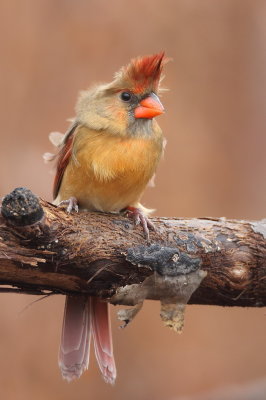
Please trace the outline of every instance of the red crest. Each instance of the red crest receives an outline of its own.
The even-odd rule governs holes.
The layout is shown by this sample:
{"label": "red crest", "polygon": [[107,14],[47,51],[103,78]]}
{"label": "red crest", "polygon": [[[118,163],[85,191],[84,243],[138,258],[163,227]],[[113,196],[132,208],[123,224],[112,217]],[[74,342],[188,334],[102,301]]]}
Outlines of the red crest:
{"label": "red crest", "polygon": [[149,56],[140,57],[132,60],[129,65],[123,68],[123,71],[126,76],[132,83],[135,92],[141,92],[152,87],[155,91],[158,87],[163,67],[166,60],[164,52],[162,52],[157,54]]}

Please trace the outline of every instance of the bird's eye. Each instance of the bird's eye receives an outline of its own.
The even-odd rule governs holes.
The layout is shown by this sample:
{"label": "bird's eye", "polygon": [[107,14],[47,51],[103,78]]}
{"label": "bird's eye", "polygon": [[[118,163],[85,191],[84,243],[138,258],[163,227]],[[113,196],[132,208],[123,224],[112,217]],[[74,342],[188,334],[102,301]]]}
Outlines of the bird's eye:
{"label": "bird's eye", "polygon": [[128,102],[130,101],[132,97],[131,93],[127,92],[122,92],[120,96],[123,101]]}

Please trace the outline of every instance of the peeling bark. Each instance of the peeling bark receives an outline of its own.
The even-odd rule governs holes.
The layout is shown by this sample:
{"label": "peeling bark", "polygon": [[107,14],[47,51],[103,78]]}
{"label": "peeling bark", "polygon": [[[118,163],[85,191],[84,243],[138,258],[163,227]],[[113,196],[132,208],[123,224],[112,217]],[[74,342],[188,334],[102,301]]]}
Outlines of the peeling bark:
{"label": "peeling bark", "polygon": [[[156,217],[151,219],[156,227],[156,232],[150,232],[150,243],[144,239],[141,227],[134,227],[129,219],[120,215],[85,212],[69,215],[65,211],[37,198],[31,192],[24,189],[17,189],[3,199],[0,224],[0,291],[14,291],[34,294],[57,293],[87,294],[104,298],[117,304],[116,294],[126,285],[141,284],[149,277],[156,274],[170,278],[193,273],[198,270],[206,271],[207,275],[192,296],[189,302],[193,304],[204,304],[226,306],[240,306],[261,307],[266,305],[266,220],[256,222],[206,218],[195,219],[163,218]],[[121,304],[127,303],[122,299]]]}

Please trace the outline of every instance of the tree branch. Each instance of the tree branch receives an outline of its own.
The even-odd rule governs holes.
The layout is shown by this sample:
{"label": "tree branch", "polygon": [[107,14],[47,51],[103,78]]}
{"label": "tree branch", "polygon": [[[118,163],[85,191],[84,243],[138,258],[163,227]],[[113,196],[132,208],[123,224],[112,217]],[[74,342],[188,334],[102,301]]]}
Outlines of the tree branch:
{"label": "tree branch", "polygon": [[[199,219],[151,218],[156,227],[156,232],[151,232],[149,244],[144,238],[141,227],[134,227],[129,219],[120,215],[84,212],[69,215],[65,211],[37,198],[29,190],[20,188],[3,198],[0,220],[0,291],[36,294],[58,293],[87,294],[104,298],[115,304],[136,304],[138,300],[131,300],[132,292],[128,297],[128,290],[132,288],[141,288],[147,298],[167,300],[168,287],[161,288],[159,281],[180,285],[181,279],[185,279],[181,285],[189,285],[196,271],[201,271],[200,277],[192,291],[199,286],[190,299],[189,303],[228,306],[239,306],[260,307],[266,305],[266,220],[255,222],[205,218]],[[153,280],[153,291],[146,289]],[[202,270],[207,272],[206,278]]]}

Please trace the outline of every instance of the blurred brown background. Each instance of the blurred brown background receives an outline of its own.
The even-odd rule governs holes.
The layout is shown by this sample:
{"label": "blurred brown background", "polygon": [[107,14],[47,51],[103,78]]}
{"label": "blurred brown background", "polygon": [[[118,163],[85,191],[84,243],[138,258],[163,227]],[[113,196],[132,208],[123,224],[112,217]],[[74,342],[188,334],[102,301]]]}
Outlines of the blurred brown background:
{"label": "blurred brown background", "polygon": [[[266,2],[258,0],[163,0],[130,1],[76,0],[2,0],[1,5],[1,139],[0,166],[1,170],[0,197],[18,186],[26,186],[44,198],[51,200],[52,168],[42,162],[42,153],[53,150],[46,135],[53,130],[64,132],[69,124],[65,120],[72,115],[78,91],[98,81],[110,81],[114,73],[132,57],[165,50],[174,60],[166,66],[164,85],[170,89],[162,98],[167,111],[165,115],[158,118],[168,140],[165,157],[159,168],[154,189],[148,189],[145,198],[146,205],[156,208],[158,215],[173,216],[224,216],[232,218],[258,219],[266,216],[266,137],[265,133],[266,123],[265,101],[266,97]],[[126,330],[119,330],[115,315],[116,310],[112,306],[114,341],[118,370],[117,384],[113,387],[106,385],[100,376],[93,356],[90,368],[79,381],[69,384],[62,380],[57,365],[57,354],[63,311],[63,298],[55,296],[33,305],[20,315],[20,311],[35,297],[13,295],[0,295],[0,376],[1,398],[19,400],[121,399],[172,400],[233,384],[243,384],[264,377],[266,364],[265,339],[266,318],[264,309],[228,309],[213,307],[190,306],[187,310],[185,332],[180,336],[163,327],[159,317],[159,304],[148,301],[137,319]]]}

